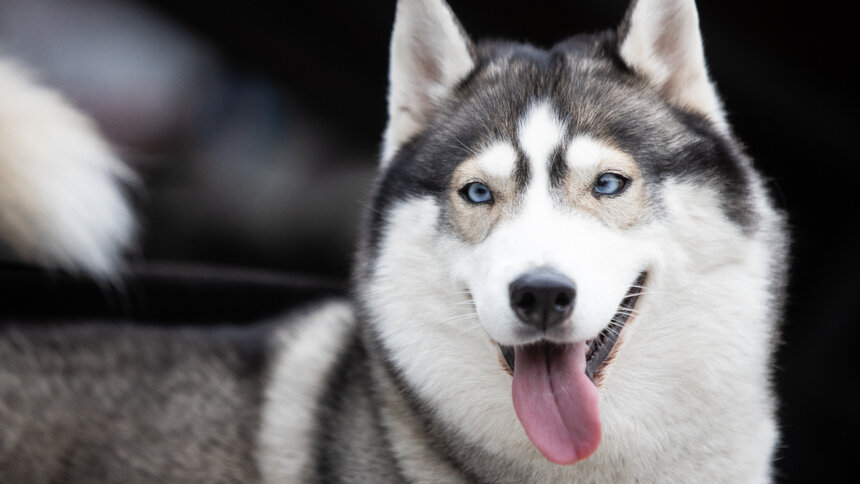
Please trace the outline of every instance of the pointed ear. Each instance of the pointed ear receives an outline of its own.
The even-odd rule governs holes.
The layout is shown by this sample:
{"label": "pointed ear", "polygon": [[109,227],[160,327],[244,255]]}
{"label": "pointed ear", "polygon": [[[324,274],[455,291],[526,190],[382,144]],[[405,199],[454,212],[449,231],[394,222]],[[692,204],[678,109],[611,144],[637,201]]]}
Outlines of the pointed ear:
{"label": "pointed ear", "polygon": [[707,116],[719,126],[725,128],[725,117],[720,100],[708,76],[705,62],[697,12],[694,0],[633,0],[619,29],[619,48],[620,56],[630,68],[649,79],[673,103],[699,112]]}
{"label": "pointed ear", "polygon": [[390,160],[399,148],[422,128],[457,83],[468,75],[475,66],[473,47],[448,5],[442,0],[399,0],[391,42],[388,103],[389,122],[385,133],[382,160],[383,167]]}

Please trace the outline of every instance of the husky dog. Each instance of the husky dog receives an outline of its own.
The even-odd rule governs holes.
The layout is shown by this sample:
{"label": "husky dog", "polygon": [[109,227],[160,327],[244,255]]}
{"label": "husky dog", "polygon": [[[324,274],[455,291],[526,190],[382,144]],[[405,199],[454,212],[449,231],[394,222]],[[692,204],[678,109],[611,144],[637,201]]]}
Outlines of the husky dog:
{"label": "husky dog", "polygon": [[[380,172],[354,270],[354,298],[320,303],[281,320],[241,329],[169,330],[111,324],[32,329],[8,321],[0,330],[0,475],[5,482],[230,482],[768,482],[778,434],[770,372],[783,289],[786,241],[783,219],[733,133],[707,73],[694,0],[637,0],[617,30],[573,37],[547,50],[512,42],[472,43],[443,0],[400,0],[391,45],[389,112]],[[110,277],[133,223],[116,184],[124,171],[63,103],[5,67],[0,72],[0,239],[21,258]]]}

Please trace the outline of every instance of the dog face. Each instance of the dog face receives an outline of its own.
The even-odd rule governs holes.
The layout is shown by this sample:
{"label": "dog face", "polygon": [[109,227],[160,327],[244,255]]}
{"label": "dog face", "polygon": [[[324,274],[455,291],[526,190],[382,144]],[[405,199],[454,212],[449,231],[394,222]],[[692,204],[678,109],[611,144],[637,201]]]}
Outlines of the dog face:
{"label": "dog face", "polygon": [[628,235],[647,230],[646,181],[633,157],[585,133],[570,131],[550,103],[535,101],[518,120],[514,140],[492,140],[489,148],[459,164],[451,176],[444,219],[453,270],[474,299],[477,315],[490,336],[501,345],[517,346],[545,339],[561,343],[591,340],[611,321],[627,291],[649,263],[643,238]]}
{"label": "dog face", "polygon": [[[625,316],[620,306],[627,295],[633,294],[659,256],[659,240],[653,222],[660,217],[663,179],[684,177],[742,185],[740,171],[718,141],[723,119],[701,63],[697,29],[660,16],[679,10],[696,18],[685,2],[652,2],[656,12],[642,12],[648,1],[631,10],[620,37],[611,33],[571,38],[546,52],[520,44],[493,43],[476,47],[465,37],[446,4],[428,1],[400,3],[392,50],[391,118],[385,149],[388,196],[431,195],[439,207],[438,230],[445,248],[443,265],[451,267],[456,281],[472,296],[479,321],[492,339],[504,346],[524,345],[543,340],[565,343],[593,340],[613,321]],[[661,84],[642,67],[656,59],[675,59],[676,65],[666,63]],[[651,45],[652,40],[669,33],[679,35],[678,45]],[[724,204],[740,213],[746,201],[740,195]],[[682,76],[696,72],[695,80],[673,78],[672,67]]]}

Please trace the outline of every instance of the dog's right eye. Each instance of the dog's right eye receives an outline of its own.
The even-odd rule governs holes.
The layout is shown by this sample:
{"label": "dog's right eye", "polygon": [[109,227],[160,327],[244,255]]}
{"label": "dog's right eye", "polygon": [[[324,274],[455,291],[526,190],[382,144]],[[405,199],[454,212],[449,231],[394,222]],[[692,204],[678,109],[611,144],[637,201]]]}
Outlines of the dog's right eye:
{"label": "dog's right eye", "polygon": [[461,195],[469,202],[475,204],[482,204],[491,203],[494,201],[492,193],[488,187],[484,184],[479,182],[471,182],[464,186],[460,191]]}

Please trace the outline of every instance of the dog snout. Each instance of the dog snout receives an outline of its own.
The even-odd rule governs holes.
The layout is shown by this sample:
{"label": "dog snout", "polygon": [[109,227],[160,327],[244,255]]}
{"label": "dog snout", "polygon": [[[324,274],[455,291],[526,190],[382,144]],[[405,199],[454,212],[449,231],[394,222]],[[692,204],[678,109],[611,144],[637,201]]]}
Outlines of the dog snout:
{"label": "dog snout", "polygon": [[518,318],[524,323],[541,330],[546,331],[564,322],[572,313],[575,301],[576,289],[574,282],[564,274],[549,268],[538,268],[523,274],[510,284],[510,304]]}

